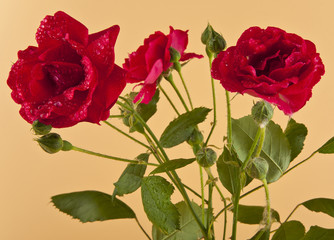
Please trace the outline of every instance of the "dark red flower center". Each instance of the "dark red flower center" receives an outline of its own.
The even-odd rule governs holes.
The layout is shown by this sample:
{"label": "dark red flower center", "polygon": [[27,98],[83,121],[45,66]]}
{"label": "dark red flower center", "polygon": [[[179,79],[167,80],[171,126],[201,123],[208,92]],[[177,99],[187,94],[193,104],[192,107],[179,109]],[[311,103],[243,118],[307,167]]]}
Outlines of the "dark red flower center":
{"label": "dark red flower center", "polygon": [[84,80],[84,71],[81,65],[73,63],[55,62],[53,62],[49,64],[45,64],[43,68],[45,75],[46,79],[54,86],[55,92],[53,92],[57,95],[61,94],[63,92],[67,89],[74,86],[78,85],[80,82]]}

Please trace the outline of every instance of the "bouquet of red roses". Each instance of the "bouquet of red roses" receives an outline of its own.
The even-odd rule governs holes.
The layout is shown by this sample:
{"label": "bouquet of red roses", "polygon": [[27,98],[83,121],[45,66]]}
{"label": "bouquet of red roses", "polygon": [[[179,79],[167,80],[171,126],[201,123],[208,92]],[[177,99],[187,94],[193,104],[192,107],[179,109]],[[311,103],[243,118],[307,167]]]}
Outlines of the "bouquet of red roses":
{"label": "bouquet of red roses", "polygon": [[[171,27],[168,34],[157,31],[144,40],[144,44],[130,54],[121,67],[115,64],[114,46],[119,32],[117,25],[91,35],[85,26],[62,11],[52,16],[45,16],[36,34],[37,47],[30,46],[26,49],[18,52],[18,60],[12,67],[7,82],[12,91],[12,98],[16,103],[21,104],[20,115],[32,125],[35,134],[39,136],[36,140],[45,152],[74,151],[129,163],[114,185],[114,190],[111,194],[95,191],[84,191],[61,194],[52,197],[53,205],[63,212],[83,222],[103,221],[113,219],[134,218],[148,239],[182,239],[186,240],[205,239],[215,239],[215,222],[220,217],[224,218],[222,239],[237,239],[237,223],[259,224],[259,231],[249,239],[271,239],[275,240],[294,239],[334,239],[334,230],[313,226],[307,231],[300,221],[288,221],[299,206],[334,217],[334,199],[316,198],[300,203],[283,222],[278,212],[270,207],[269,185],[317,154],[334,154],[334,136],[318,148],[308,157],[291,166],[292,161],[301,153],[308,130],[305,125],[294,120],[291,116],[303,107],[312,95],[312,89],[320,80],[325,71],[323,63],[313,43],[296,35],[275,27],[261,28],[252,26],[242,34],[236,44],[226,49],[226,43],[223,37],[208,24],[201,37],[210,66],[213,108],[194,106],[181,70],[194,58],[201,59],[202,55],[186,52],[188,41],[188,32]],[[83,121],[98,124],[102,122],[146,149],[133,160],[103,154],[81,148],[61,138],[52,128],[71,127]],[[220,144],[223,148],[215,148],[210,140],[216,126],[217,105],[214,79],[218,80],[225,89],[227,109],[227,133]],[[251,108],[250,115],[234,120],[231,115],[230,92],[252,95],[260,100]],[[160,97],[165,97],[175,112],[174,116],[163,116],[172,119],[159,137],[149,125],[149,120],[156,113]],[[147,233],[139,222],[134,211],[120,199],[124,195],[132,193],[140,188],[144,211],[152,224],[152,234]],[[177,170],[191,164],[197,164],[200,174],[201,192],[197,192],[187,185],[188,178],[181,180]],[[238,200],[263,187],[266,199],[265,206],[241,205]],[[193,150],[193,157],[170,159],[166,150],[181,144]],[[287,126],[282,130],[281,126],[271,120],[274,112],[273,105],[289,116]],[[205,121],[209,114],[214,115],[209,133],[201,131],[199,124]],[[220,209],[214,208],[212,198],[214,190],[219,194],[224,207]],[[183,201],[175,204],[170,199],[175,189],[181,194]],[[241,194],[243,189],[254,180],[260,181],[258,187]],[[178,98],[173,101],[164,88],[169,83]],[[123,131],[112,123],[120,118],[129,131]],[[133,91],[121,96],[126,85],[136,83]],[[182,93],[173,79],[176,74],[184,89]],[[116,105],[119,109],[119,115],[110,114],[110,109]],[[227,234],[227,220],[232,223],[232,230]],[[139,133],[144,140],[133,137],[134,132]],[[180,101],[184,109],[177,108],[175,101]],[[233,212],[233,217],[228,220],[227,211]],[[217,171],[218,177],[214,176],[213,167]],[[273,223],[278,223],[278,228],[272,228]],[[189,194],[197,200],[191,202]]]}

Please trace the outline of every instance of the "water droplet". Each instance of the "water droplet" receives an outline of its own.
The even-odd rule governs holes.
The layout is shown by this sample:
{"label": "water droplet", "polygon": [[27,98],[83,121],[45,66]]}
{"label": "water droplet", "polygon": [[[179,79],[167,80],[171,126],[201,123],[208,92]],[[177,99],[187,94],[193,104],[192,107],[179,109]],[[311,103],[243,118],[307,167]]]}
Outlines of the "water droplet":
{"label": "water droplet", "polygon": [[59,107],[63,106],[62,105],[62,103],[60,102],[56,102],[55,101],[54,106]]}

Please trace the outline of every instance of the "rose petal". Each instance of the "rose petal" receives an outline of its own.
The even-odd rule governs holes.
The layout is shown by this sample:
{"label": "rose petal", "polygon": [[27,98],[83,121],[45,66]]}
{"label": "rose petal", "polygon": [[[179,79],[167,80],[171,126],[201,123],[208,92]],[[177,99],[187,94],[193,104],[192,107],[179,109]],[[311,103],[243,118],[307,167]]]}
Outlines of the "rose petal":
{"label": "rose petal", "polygon": [[36,36],[36,40],[39,46],[44,47],[51,44],[51,45],[56,41],[62,41],[67,34],[69,39],[73,40],[83,45],[87,45],[88,41],[88,29],[82,24],[70,16],[63,12],[59,11],[60,12],[56,12],[54,16],[46,16],[42,21],[37,31]]}

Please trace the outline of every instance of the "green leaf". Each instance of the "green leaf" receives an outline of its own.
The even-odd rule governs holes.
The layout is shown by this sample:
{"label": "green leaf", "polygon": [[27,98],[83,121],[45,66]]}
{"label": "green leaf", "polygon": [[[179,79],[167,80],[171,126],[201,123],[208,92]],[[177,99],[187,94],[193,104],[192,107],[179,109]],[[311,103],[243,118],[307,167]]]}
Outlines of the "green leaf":
{"label": "green leaf", "polygon": [[169,234],[179,228],[179,214],[176,207],[171,202],[170,198],[175,188],[167,181],[163,177],[157,176],[151,176],[149,177],[143,178],[141,188],[143,206],[149,220],[160,230],[165,234]]}
{"label": "green leaf", "polygon": [[177,159],[171,160],[160,165],[149,174],[155,174],[170,171],[178,169],[190,164],[196,160],[195,158],[190,158],[192,159]]}
{"label": "green leaf", "polygon": [[327,141],[324,145],[317,150],[317,152],[324,154],[329,154],[334,153],[334,137],[331,138],[331,139]]}
{"label": "green leaf", "polygon": [[239,165],[236,158],[232,155],[225,145],[224,148],[223,152],[218,159],[217,164],[217,169],[219,177],[220,180],[224,187],[232,194],[234,194],[238,188],[238,183],[240,186],[239,173]]}
{"label": "green leaf", "polygon": [[311,226],[311,228],[310,229],[302,240],[334,240],[334,229],[330,229],[322,228],[318,226]]}
{"label": "green leaf", "polygon": [[[267,175],[267,181],[272,182],[277,181],[287,168],[290,162],[290,156],[291,154],[290,145],[282,130],[279,125],[276,124],[271,120],[266,127],[265,139],[262,150],[260,156],[268,161],[269,169]],[[233,146],[239,158],[242,162],[245,161],[249,150],[250,149],[256,134],[258,127],[254,121],[251,116],[247,116],[240,119],[232,119],[232,132]]]}
{"label": "green leaf", "polygon": [[[141,181],[145,173],[147,166],[146,164],[128,164],[126,168],[116,183],[114,183],[115,187],[115,189],[113,195],[123,196],[124,194],[128,194],[133,192],[137,190],[141,185]],[[143,153],[135,158],[139,161],[148,162],[149,154]]]}
{"label": "green leaf", "polygon": [[[184,240],[188,240],[201,239],[203,236],[201,230],[193,216],[190,211],[185,202],[180,202],[176,204],[177,209],[180,214],[180,229],[175,231],[168,235],[166,235],[160,232],[157,228],[153,226],[152,231],[153,239],[156,240],[180,240],[180,239]],[[201,219],[201,213],[202,215],[201,209],[196,203],[192,202],[192,206],[197,216]]]}
{"label": "green leaf", "polygon": [[291,148],[291,161],[293,161],[301,152],[304,146],[304,142],[307,135],[308,131],[305,125],[303,124],[297,123],[292,117],[289,121],[284,133],[288,140],[290,144]]}
{"label": "green leaf", "polygon": [[144,121],[146,122],[156,113],[157,109],[157,104],[160,98],[159,97],[159,89],[157,89],[154,96],[148,104],[141,103],[139,104],[138,105],[136,109],[137,113],[141,116]]}
{"label": "green leaf", "polygon": [[189,139],[196,125],[202,122],[206,119],[207,114],[212,110],[204,107],[200,107],[188,112],[181,115],[177,118],[172,121],[167,127],[162,134],[160,138],[161,145],[166,148],[170,148],[175,146]]}
{"label": "green leaf", "polygon": [[277,230],[273,236],[271,240],[299,240],[303,238],[305,234],[305,228],[301,222],[297,221],[290,221],[282,224]]}
{"label": "green leaf", "polygon": [[52,197],[52,201],[55,207],[61,211],[84,223],[86,222],[103,221],[113,219],[132,218],[136,218],[135,214],[132,209],[123,202],[116,198],[113,199],[112,196],[102,192],[94,191],[84,191],[80,192],[76,192],[68,193],[57,195]]}
{"label": "green leaf", "polygon": [[312,199],[302,203],[303,206],[312,211],[325,213],[326,214],[332,217],[334,217],[334,199],[322,198],[315,198],[317,199]]}
{"label": "green leaf", "polygon": [[[238,221],[242,223],[249,224],[260,224],[263,220],[264,215],[265,207],[261,206],[253,206],[239,205]],[[280,217],[278,212],[271,208],[272,222],[280,222]]]}

